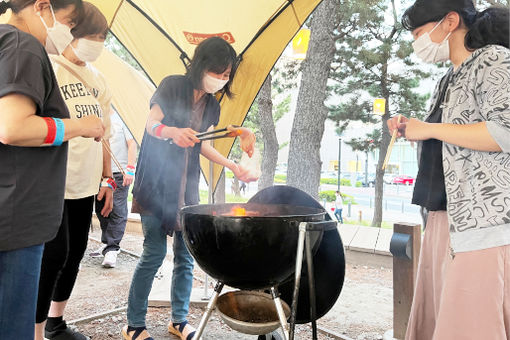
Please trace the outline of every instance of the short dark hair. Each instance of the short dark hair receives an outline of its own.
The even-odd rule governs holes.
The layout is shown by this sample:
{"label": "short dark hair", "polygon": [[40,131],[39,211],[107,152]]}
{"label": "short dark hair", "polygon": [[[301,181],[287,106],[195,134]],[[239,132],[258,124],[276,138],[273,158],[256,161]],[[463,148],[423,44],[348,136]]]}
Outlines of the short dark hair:
{"label": "short dark hair", "polygon": [[74,38],[77,39],[82,38],[86,36],[91,35],[101,34],[106,38],[109,28],[107,20],[98,8],[92,4],[88,2],[83,2],[83,9],[80,16],[78,18],[76,26],[71,30]]}
{"label": "short dark hair", "polygon": [[[0,15],[5,13],[9,8],[15,13],[18,13],[25,8],[35,3],[37,0],[11,0],[7,2],[0,2]],[[50,0],[53,9],[57,10],[65,8],[68,6],[73,5],[76,7],[75,13],[78,17],[81,11],[83,3],[82,0]]]}
{"label": "short dark hair", "polygon": [[223,89],[224,93],[229,97],[233,95],[230,88],[231,84],[236,72],[238,64],[237,55],[235,51],[231,45],[223,39],[218,37],[211,37],[201,42],[196,48],[190,66],[189,66],[186,74],[191,80],[195,89],[202,89],[202,80],[205,72],[223,73],[231,65],[231,71],[229,80]]}
{"label": "short dark hair", "polygon": [[455,12],[460,15],[463,24],[467,27],[468,31],[465,38],[465,45],[468,50],[475,50],[490,44],[495,44],[509,48],[509,9],[505,7],[493,6],[481,12],[477,11],[472,0],[417,0],[413,5],[406,10],[402,18],[402,24],[404,28],[411,31],[430,22],[437,22],[444,18],[449,12]]}

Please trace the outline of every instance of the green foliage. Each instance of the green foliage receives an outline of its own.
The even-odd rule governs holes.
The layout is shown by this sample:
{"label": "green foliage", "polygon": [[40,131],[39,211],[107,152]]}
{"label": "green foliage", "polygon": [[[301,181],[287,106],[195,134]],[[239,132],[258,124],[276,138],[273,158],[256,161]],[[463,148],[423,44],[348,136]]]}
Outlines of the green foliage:
{"label": "green foliage", "polygon": [[355,185],[357,187],[362,187],[362,182],[361,181],[357,181]]}
{"label": "green foliage", "polygon": [[[248,199],[247,197],[237,196],[227,193],[225,199],[226,203],[245,203],[249,200]],[[208,200],[208,191],[206,190],[200,190],[200,204],[207,204]]]}
{"label": "green foliage", "polygon": [[[338,185],[338,180],[335,178],[321,178],[320,180],[320,184],[333,185]],[[345,178],[341,178],[341,186],[351,186],[351,182],[350,180]]]}
{"label": "green foliage", "polygon": [[[328,202],[334,202],[336,199],[336,194],[335,196],[336,191],[332,190],[327,190],[325,191],[321,191],[319,194],[319,200],[321,201],[325,200]],[[343,204],[348,204],[355,205],[357,204],[353,196],[351,195],[346,194],[342,193],[343,200]]]}
{"label": "green foliage", "polygon": [[115,54],[130,65],[139,71],[144,72],[138,63],[128,51],[117,39],[117,38],[110,33],[108,33],[105,43],[106,48]]}
{"label": "green foliage", "polygon": [[370,152],[374,151],[381,143],[382,133],[380,129],[376,129],[362,138],[354,138],[349,141],[346,141],[346,144],[350,146],[354,150],[352,151]]}
{"label": "green foliage", "polygon": [[287,180],[287,176],[285,175],[280,174],[276,174],[274,177],[274,182],[276,183],[280,183],[281,185],[281,183],[285,184]]}

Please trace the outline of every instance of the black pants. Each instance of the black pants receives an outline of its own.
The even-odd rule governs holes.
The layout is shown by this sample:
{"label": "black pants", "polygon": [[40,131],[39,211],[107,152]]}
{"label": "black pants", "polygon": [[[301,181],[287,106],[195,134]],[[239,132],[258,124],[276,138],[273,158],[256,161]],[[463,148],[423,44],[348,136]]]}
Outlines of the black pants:
{"label": "black pants", "polygon": [[36,323],[41,323],[47,319],[51,301],[61,302],[69,299],[77,277],[80,262],[86,250],[93,209],[94,196],[90,196],[82,199],[70,200],[65,200],[64,205],[64,211],[61,225],[57,234],[53,240],[46,243],[43,254],[39,284],[36,318]]}

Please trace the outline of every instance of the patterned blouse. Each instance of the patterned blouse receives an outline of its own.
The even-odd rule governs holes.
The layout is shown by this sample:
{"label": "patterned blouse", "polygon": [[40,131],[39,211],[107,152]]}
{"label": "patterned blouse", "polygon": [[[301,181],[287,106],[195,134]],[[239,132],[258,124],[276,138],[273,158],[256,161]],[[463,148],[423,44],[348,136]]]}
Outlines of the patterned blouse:
{"label": "patterned blouse", "polygon": [[489,45],[474,52],[458,69],[454,71],[450,80],[443,105],[443,123],[468,124],[485,122],[490,134],[501,148],[503,152],[482,152],[443,143],[443,163],[447,197],[447,209],[449,221],[452,251],[461,252],[491,248],[510,244],[510,50],[501,46]]}

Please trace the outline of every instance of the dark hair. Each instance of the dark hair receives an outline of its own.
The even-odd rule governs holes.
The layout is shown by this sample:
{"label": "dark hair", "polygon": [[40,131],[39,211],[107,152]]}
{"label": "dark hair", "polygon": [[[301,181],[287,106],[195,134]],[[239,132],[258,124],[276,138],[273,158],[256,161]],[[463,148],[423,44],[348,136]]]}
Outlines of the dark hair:
{"label": "dark hair", "polygon": [[237,55],[235,51],[230,44],[223,39],[218,37],[211,37],[201,42],[196,48],[190,65],[186,74],[192,81],[194,88],[198,89],[202,89],[202,80],[205,72],[223,73],[231,65],[231,71],[228,83],[227,83],[223,89],[224,93],[230,98],[233,95],[230,89],[231,84],[238,66]]}
{"label": "dark hair", "polygon": [[109,29],[107,21],[105,17],[97,7],[92,4],[88,2],[83,2],[83,9],[80,15],[77,19],[77,24],[71,31],[75,39],[83,38],[88,35],[92,35],[101,34],[106,38]]}
{"label": "dark hair", "polygon": [[[0,15],[5,13],[8,9],[12,9],[13,13],[18,13],[25,8],[35,3],[37,0],[9,0],[5,1],[0,1]],[[51,5],[54,10],[57,10],[65,8],[68,6],[73,5],[77,8],[75,12],[77,16],[82,7],[82,0],[50,0]]]}
{"label": "dark hair", "polygon": [[492,44],[500,45],[509,48],[509,9],[505,7],[495,6],[489,8],[481,12],[477,11],[472,0],[417,0],[413,5],[406,10],[402,18],[402,24],[404,28],[411,31],[427,23],[440,21],[450,12],[455,12],[459,14],[463,23],[468,29],[465,39],[465,45],[468,50],[474,50]]}

